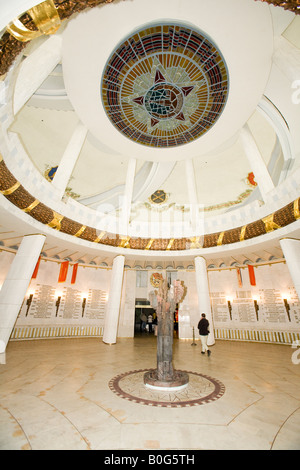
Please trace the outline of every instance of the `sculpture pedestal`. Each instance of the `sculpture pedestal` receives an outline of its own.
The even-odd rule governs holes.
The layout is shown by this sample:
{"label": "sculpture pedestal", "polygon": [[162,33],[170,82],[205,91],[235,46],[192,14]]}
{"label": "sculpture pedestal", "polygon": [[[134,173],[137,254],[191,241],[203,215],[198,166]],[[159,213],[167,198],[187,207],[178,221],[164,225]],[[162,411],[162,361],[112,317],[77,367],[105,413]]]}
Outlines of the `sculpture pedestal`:
{"label": "sculpture pedestal", "polygon": [[188,384],[189,380],[189,375],[185,372],[175,370],[171,378],[167,380],[165,380],[159,377],[157,369],[155,370],[150,370],[144,374],[144,383],[145,385],[154,389],[161,390],[161,389],[166,390],[170,389],[172,390],[185,388]]}

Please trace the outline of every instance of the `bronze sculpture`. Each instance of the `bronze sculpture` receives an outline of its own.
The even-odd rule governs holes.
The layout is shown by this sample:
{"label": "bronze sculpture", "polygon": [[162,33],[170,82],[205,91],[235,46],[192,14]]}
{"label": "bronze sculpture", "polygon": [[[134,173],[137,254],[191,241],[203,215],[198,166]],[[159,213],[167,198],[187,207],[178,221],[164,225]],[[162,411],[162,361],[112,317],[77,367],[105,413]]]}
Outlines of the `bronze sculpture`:
{"label": "bronze sculpture", "polygon": [[144,375],[144,384],[156,387],[177,387],[187,384],[189,379],[187,373],[174,370],[172,361],[173,353],[173,341],[174,319],[174,314],[177,304],[185,297],[186,289],[182,281],[178,280],[174,281],[172,285],[169,285],[166,279],[162,279],[159,286],[158,291],[152,291],[149,295],[151,304],[157,315],[157,369],[149,371]]}

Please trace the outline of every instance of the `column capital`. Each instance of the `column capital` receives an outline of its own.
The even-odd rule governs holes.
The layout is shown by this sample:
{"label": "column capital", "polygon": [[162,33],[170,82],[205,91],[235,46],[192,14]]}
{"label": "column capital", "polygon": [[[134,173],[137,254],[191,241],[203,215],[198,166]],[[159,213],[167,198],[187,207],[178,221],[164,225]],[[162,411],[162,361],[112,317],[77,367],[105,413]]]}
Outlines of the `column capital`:
{"label": "column capital", "polygon": [[122,259],[122,257],[125,261],[125,255],[121,254],[119,254],[115,256],[113,260],[113,263],[115,260]]}
{"label": "column capital", "polygon": [[31,234],[26,234],[22,237],[27,237],[38,236],[42,236],[46,238],[46,235],[42,233],[33,233]]}
{"label": "column capital", "polygon": [[199,255],[197,255],[194,259],[195,265],[196,268],[197,264],[199,266],[201,262],[202,267],[203,266],[205,265],[205,269],[206,267],[206,260],[203,256]]}

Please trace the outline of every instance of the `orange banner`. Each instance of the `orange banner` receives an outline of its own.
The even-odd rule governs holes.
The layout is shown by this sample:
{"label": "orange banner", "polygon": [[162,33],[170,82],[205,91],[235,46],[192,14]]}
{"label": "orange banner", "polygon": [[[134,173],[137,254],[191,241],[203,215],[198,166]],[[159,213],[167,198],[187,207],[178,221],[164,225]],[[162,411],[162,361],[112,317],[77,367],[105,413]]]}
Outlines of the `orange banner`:
{"label": "orange banner", "polygon": [[69,262],[70,261],[65,261],[61,263],[59,276],[58,281],[59,282],[65,282],[66,280],[68,270]]}
{"label": "orange banner", "polygon": [[78,263],[77,263],[73,265],[73,269],[72,273],[71,284],[75,284],[77,275]]}
{"label": "orange banner", "polygon": [[237,271],[238,285],[240,287],[244,286],[243,285],[242,279],[241,272],[240,268],[237,268]]}
{"label": "orange banner", "polygon": [[34,271],[32,275],[32,279],[36,279],[38,272],[41,259],[41,256],[40,256],[36,264]]}
{"label": "orange banner", "polygon": [[248,265],[248,269],[250,282],[250,285],[254,286],[256,285],[256,281],[255,277],[254,268],[252,265]]}

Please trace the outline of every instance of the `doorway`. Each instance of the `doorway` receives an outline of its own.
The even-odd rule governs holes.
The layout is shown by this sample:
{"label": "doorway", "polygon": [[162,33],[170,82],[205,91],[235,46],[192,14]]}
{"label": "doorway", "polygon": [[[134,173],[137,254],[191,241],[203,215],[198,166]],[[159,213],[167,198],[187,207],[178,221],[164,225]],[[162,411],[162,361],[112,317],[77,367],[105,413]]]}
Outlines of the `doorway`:
{"label": "doorway", "polygon": [[147,335],[154,334],[155,330],[156,320],[156,315],[155,311],[151,306],[149,300],[145,299],[135,299],[135,320],[134,335]]}

